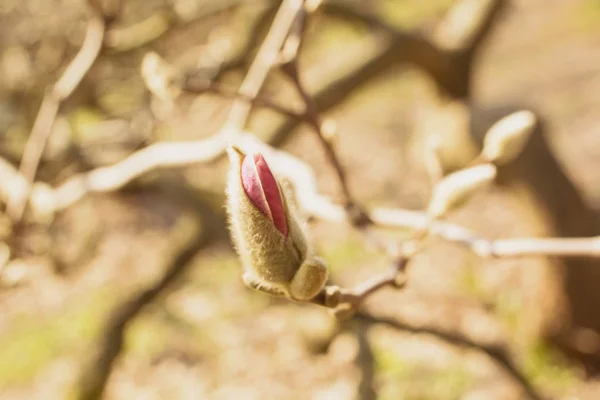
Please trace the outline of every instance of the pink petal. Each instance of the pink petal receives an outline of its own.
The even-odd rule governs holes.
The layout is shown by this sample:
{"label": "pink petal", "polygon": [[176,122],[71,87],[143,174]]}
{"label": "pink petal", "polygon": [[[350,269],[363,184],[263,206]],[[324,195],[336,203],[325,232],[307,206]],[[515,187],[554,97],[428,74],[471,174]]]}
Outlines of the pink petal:
{"label": "pink petal", "polygon": [[242,184],[246,193],[254,205],[266,216],[273,222],[276,227],[287,238],[288,230],[283,201],[277,182],[266,162],[265,158],[259,153],[247,155],[243,161],[241,169],[242,180]]}

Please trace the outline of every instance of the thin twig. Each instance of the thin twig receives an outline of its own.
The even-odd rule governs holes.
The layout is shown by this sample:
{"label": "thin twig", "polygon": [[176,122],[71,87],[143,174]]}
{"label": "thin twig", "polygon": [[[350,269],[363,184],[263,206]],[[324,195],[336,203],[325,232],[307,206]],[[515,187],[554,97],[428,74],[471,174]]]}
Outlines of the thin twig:
{"label": "thin twig", "polygon": [[206,235],[195,227],[181,234],[172,256],[167,257],[165,271],[161,278],[147,288],[138,293],[114,310],[108,319],[102,333],[102,339],[97,348],[97,352],[86,369],[81,375],[81,380],[77,399],[86,400],[93,400],[102,398],[104,392],[114,365],[123,348],[126,332],[131,323],[144,309],[148,305],[167,292],[178,279],[186,273],[195,255],[212,240],[211,235]]}
{"label": "thin twig", "polygon": [[246,99],[251,99],[256,97],[259,93],[269,72],[277,60],[277,57],[285,41],[297,15],[302,6],[302,0],[284,0],[277,13],[265,40],[261,46],[256,57],[244,79],[239,89],[239,93],[246,98],[235,101],[231,109],[228,119],[228,125],[231,130],[235,131],[243,129],[248,119],[251,109],[251,104]]}
{"label": "thin twig", "polygon": [[363,302],[371,295],[386,287],[391,287],[397,289],[402,289],[407,283],[406,269],[410,261],[415,254],[417,247],[411,245],[403,248],[400,253],[396,255],[390,254],[393,260],[391,266],[387,272],[374,276],[351,289],[342,288],[334,285],[327,286],[316,296],[310,301],[311,303],[334,309],[334,312],[339,319],[343,320],[352,318],[359,309]]}
{"label": "thin twig", "polygon": [[[308,12],[304,8],[300,13],[282,51],[283,62],[281,68],[291,80],[296,90],[300,95],[304,103],[306,120],[312,127],[321,146],[324,150],[329,162],[334,168],[343,196],[343,204],[348,218],[352,225],[364,233],[367,239],[379,244],[379,240],[366,229],[373,221],[351,194],[348,185],[346,172],[333,147],[332,140],[325,134],[317,105],[302,83],[299,71],[299,53],[305,40]],[[325,288],[326,294],[331,293],[336,299],[332,301],[330,296],[325,296],[326,305],[335,307],[338,317],[347,318],[353,315],[368,296],[387,286],[403,287],[405,283],[404,269],[409,260],[407,254],[396,255],[389,253],[395,260],[390,272],[376,276],[351,290],[331,288]],[[385,250],[385,246],[380,245]]]}
{"label": "thin twig", "polygon": [[418,326],[410,325],[410,323],[398,321],[399,320],[374,315],[366,311],[361,311],[357,314],[356,318],[362,321],[373,324],[383,324],[398,330],[409,332],[415,334],[425,334],[434,336],[454,345],[470,348],[479,351],[483,352],[495,361],[497,365],[503,369],[522,389],[530,399],[537,400],[546,398],[534,388],[527,377],[514,362],[505,346],[497,345],[490,345],[476,342],[459,333],[446,331],[436,327]]}
{"label": "thin twig", "polygon": [[340,287],[333,285],[326,287],[309,302],[342,312],[337,314],[340,319],[348,319],[353,316],[367,297],[385,287],[392,287],[401,288],[405,282],[398,279],[398,271],[392,268],[389,272],[373,277],[354,288],[350,289]]}
{"label": "thin twig", "polygon": [[352,196],[348,187],[346,174],[334,150],[331,142],[322,131],[322,123],[318,111],[314,102],[301,83],[296,62],[295,61],[285,65],[284,69],[288,74],[302,98],[306,109],[305,113],[308,121],[313,128],[319,141],[326,153],[328,159],[334,169],[340,185],[344,199],[343,203],[347,206],[353,204]]}
{"label": "thin twig", "polygon": [[7,215],[16,223],[21,219],[25,210],[40,160],[51,132],[61,102],[71,95],[95,61],[101,49],[105,30],[105,23],[103,17],[91,6],[92,11],[87,26],[86,36],[80,50],[59,79],[51,89],[47,91],[44,97],[25,148],[19,170],[21,174],[26,179],[27,185],[25,190],[20,197],[13,196],[7,205]]}

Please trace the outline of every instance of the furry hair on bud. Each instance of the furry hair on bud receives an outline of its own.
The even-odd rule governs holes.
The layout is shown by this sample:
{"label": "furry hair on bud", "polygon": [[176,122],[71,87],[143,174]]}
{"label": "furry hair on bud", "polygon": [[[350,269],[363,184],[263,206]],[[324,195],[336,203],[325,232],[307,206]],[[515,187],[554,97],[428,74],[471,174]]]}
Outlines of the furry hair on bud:
{"label": "furry hair on bud", "polygon": [[[285,293],[289,297],[300,300],[308,299],[317,294],[325,283],[327,276],[325,265],[321,263],[321,267],[314,267],[313,257],[302,229],[287,201],[285,195],[277,183],[282,202],[287,236],[275,224],[273,218],[258,207],[249,197],[242,180],[242,166],[247,155],[234,145],[227,150],[230,161],[227,183],[227,206],[231,236],[242,262],[246,278],[257,282],[253,286],[276,289]],[[301,276],[295,277],[303,264],[311,266],[303,268]],[[290,292],[292,281],[294,289]]]}

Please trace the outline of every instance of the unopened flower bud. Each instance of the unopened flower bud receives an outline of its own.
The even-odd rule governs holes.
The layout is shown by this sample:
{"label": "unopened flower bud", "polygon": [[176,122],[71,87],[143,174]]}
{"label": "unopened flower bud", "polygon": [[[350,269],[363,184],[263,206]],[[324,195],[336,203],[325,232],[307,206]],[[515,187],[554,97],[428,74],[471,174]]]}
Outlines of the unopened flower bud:
{"label": "unopened flower bud", "polygon": [[428,215],[432,218],[438,218],[444,215],[449,211],[456,208],[473,195],[475,191],[492,182],[496,176],[496,166],[489,164],[485,164],[476,166],[450,174],[436,185],[428,209]]}
{"label": "unopened flower bud", "polygon": [[534,129],[536,122],[536,116],[530,111],[524,110],[509,115],[501,119],[493,125],[488,131],[485,136],[483,149],[481,154],[486,161],[494,163],[496,165],[504,165],[509,163],[516,159],[523,150],[529,139]]}
{"label": "unopened flower bud", "polygon": [[327,270],[322,261],[310,253],[304,233],[296,219],[275,177],[262,154],[245,154],[239,149],[232,146],[227,150],[231,162],[228,176],[227,201],[232,238],[243,264],[245,272],[244,279],[248,285],[273,294],[282,292],[295,300],[307,300],[315,296],[323,287],[327,278]]}
{"label": "unopened flower bud", "polygon": [[278,185],[262,154],[253,154],[245,157],[242,163],[241,171],[242,183],[245,192],[253,204],[266,216],[267,216],[285,238],[288,234],[288,230],[282,196]]}

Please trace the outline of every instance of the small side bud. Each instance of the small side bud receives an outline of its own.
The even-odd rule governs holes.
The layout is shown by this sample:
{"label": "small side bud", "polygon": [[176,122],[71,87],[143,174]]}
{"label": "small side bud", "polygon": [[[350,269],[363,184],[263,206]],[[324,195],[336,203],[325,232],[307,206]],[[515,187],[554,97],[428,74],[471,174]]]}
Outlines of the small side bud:
{"label": "small side bud", "polygon": [[489,164],[484,164],[456,172],[449,175],[437,184],[434,190],[428,209],[428,215],[432,218],[438,218],[444,215],[449,211],[458,207],[469,198],[478,190],[490,183],[496,178],[496,166]]}
{"label": "small side bud", "polygon": [[516,159],[523,150],[529,139],[535,127],[536,121],[535,115],[530,111],[524,110],[509,115],[501,119],[492,126],[488,131],[484,139],[484,145],[481,155],[487,161],[499,165],[504,165],[509,163]]}

